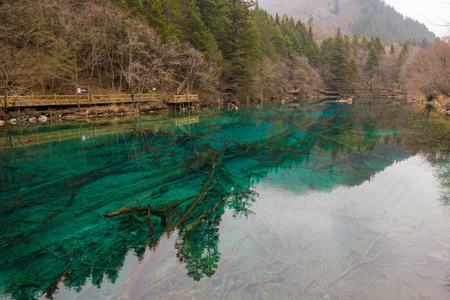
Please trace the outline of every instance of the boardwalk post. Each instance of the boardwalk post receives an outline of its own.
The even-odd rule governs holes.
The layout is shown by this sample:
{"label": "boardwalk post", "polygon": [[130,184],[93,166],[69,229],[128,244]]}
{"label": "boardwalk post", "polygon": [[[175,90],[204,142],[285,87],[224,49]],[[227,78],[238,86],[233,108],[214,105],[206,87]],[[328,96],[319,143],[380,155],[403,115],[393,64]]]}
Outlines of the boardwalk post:
{"label": "boardwalk post", "polygon": [[8,108],[9,104],[8,93],[6,93],[5,103],[5,107]]}
{"label": "boardwalk post", "polygon": [[35,105],[35,98],[33,93],[32,96],[32,104]]}
{"label": "boardwalk post", "polygon": [[54,99],[56,105],[57,103],[57,98],[56,94],[54,94]]}

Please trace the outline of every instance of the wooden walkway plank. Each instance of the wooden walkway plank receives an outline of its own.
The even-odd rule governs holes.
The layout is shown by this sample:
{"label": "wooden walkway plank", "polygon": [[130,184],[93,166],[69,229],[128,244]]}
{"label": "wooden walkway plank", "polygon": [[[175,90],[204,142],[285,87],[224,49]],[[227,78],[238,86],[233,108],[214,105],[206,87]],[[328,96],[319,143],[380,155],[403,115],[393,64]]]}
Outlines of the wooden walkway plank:
{"label": "wooden walkway plank", "polygon": [[[6,96],[6,108],[25,107],[57,106],[66,106],[106,104],[112,104],[133,103],[131,94],[106,94],[102,95],[90,94],[85,94],[71,95],[33,95],[21,96]],[[174,95],[174,97],[169,97],[169,101],[164,101],[164,96],[161,94],[150,93],[152,94],[137,94],[133,96],[136,103],[159,103],[163,104],[198,103],[198,94]]]}

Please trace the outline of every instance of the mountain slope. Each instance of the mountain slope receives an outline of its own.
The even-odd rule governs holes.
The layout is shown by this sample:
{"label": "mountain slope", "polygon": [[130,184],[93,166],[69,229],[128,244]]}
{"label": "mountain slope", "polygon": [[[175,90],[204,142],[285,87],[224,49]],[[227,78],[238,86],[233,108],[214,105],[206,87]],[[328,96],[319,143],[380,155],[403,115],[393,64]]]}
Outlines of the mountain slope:
{"label": "mountain slope", "polygon": [[428,30],[426,26],[410,18],[406,18],[389,6],[380,0],[259,0],[259,5],[273,14],[277,13],[282,15],[286,14],[302,21],[311,21],[321,27],[328,35],[330,31],[335,31],[339,25],[344,33],[351,34],[355,32],[369,36],[378,36],[387,44],[394,42],[409,40],[421,41],[424,39],[431,41],[435,40],[435,35]]}

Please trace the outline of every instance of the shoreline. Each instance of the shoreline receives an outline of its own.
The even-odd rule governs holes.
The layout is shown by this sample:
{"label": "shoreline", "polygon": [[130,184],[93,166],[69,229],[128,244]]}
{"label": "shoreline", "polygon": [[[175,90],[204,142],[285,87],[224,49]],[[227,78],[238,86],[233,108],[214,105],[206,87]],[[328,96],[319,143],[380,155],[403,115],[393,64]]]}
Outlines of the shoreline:
{"label": "shoreline", "polygon": [[[40,110],[28,108],[8,111],[0,110],[0,126],[7,125],[11,125],[35,123],[41,123],[53,120],[83,120],[97,118],[106,118],[124,116],[137,116],[143,114],[159,114],[168,113],[173,110],[165,106],[155,105],[143,105],[139,108],[135,108],[130,104],[119,104],[121,105],[112,104],[112,105],[64,108],[51,108]],[[450,116],[450,109],[436,101],[431,101],[409,100],[408,103],[416,104],[424,106],[431,105],[437,110],[436,112],[443,116]],[[281,101],[280,103],[288,106],[290,102],[285,102]],[[357,101],[355,104],[359,104]]]}
{"label": "shoreline", "polygon": [[0,111],[0,125],[11,125],[35,123],[43,123],[52,120],[83,120],[95,118],[105,118],[123,116],[137,116],[143,114],[157,114],[167,113],[171,110],[166,107],[151,105],[143,105],[139,108],[124,104],[118,105],[112,104],[114,105],[100,106],[96,106],[65,108],[49,108],[45,110],[28,109],[21,109],[10,111]]}
{"label": "shoreline", "polygon": [[436,101],[420,101],[414,100],[410,102],[416,104],[425,105],[423,106],[431,105],[437,108],[438,109],[438,113],[441,113],[439,114],[450,116],[450,107],[447,107],[443,106],[440,102]]}

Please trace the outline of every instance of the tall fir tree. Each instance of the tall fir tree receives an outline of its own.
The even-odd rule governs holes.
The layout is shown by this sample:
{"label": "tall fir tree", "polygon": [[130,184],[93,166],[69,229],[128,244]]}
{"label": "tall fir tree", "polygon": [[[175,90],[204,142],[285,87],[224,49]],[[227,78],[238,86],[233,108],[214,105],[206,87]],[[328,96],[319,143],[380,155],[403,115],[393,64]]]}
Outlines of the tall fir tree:
{"label": "tall fir tree", "polygon": [[189,41],[196,49],[198,49],[204,53],[213,52],[217,50],[217,46],[215,41],[212,35],[208,29],[203,22],[199,9],[196,5],[196,0],[185,0],[182,10],[184,17],[184,23],[182,27],[185,34],[185,39]]}
{"label": "tall fir tree", "polygon": [[322,42],[320,47],[321,55],[320,54],[321,60],[321,65],[324,65],[329,64],[329,63],[331,59],[331,54],[333,47],[334,41],[332,37],[326,37]]}
{"label": "tall fir tree", "polygon": [[227,18],[228,12],[228,8],[227,4],[228,0],[196,0],[197,5],[199,9],[201,17],[205,25],[210,31],[216,39],[224,34],[224,28],[228,23]]}
{"label": "tall fir tree", "polygon": [[167,32],[168,40],[175,43],[179,43],[183,40],[184,36],[183,31],[183,25],[185,22],[185,17],[181,10],[182,6],[182,2],[179,0],[165,0],[161,2],[161,3],[167,22]]}
{"label": "tall fir tree", "polygon": [[395,51],[395,47],[393,43],[392,43],[390,47],[390,49],[389,53],[392,55],[394,55]]}
{"label": "tall fir tree", "polygon": [[127,10],[128,9],[128,5],[126,0],[119,0],[118,3],[119,7],[120,7]]}
{"label": "tall fir tree", "polygon": [[364,71],[368,72],[374,70],[379,64],[379,58],[378,53],[374,45],[372,44],[369,49],[368,53],[368,57],[366,63],[364,67]]}
{"label": "tall fir tree", "polygon": [[400,50],[398,61],[399,65],[401,65],[405,63],[406,61],[407,54],[404,49],[403,47],[401,51]]}
{"label": "tall fir tree", "polygon": [[376,37],[372,37],[370,41],[372,41],[371,42],[375,48],[378,54],[378,56],[385,53],[385,47],[382,43],[380,38],[377,35]]}
{"label": "tall fir tree", "polygon": [[333,47],[330,56],[330,62],[329,60],[330,67],[330,71],[332,75],[328,83],[331,88],[339,90],[345,87],[346,83],[346,79],[348,55],[348,49],[346,46],[344,38],[341,33],[340,26],[334,39]]}
{"label": "tall fir tree", "polygon": [[360,45],[359,41],[359,37],[357,33],[354,33],[352,37],[351,48],[352,46],[353,56],[355,56],[356,57],[358,52],[358,48]]}
{"label": "tall fir tree", "polygon": [[289,52],[288,47],[286,44],[286,41],[282,33],[280,26],[275,23],[271,31],[273,44],[276,46],[276,51],[280,54],[285,57],[287,57]]}
{"label": "tall fir tree", "polygon": [[143,6],[142,1],[140,0],[129,0],[129,4],[128,6],[131,10],[131,12],[137,15],[142,16]]}
{"label": "tall fir tree", "polygon": [[226,18],[226,22],[223,26],[223,31],[217,40],[224,59],[230,64],[230,68],[224,74],[225,78],[228,82],[236,84],[242,91],[250,91],[253,80],[251,69],[254,64],[261,59],[261,56],[257,31],[252,18],[248,2],[240,0],[228,0],[224,11]]}
{"label": "tall fir tree", "polygon": [[351,88],[354,88],[355,84],[354,85],[354,80],[356,76],[358,73],[358,66],[356,60],[354,56],[352,56],[349,63],[347,79],[347,86]]}
{"label": "tall fir tree", "polygon": [[150,25],[155,28],[160,35],[165,39],[166,39],[169,33],[167,26],[167,20],[162,7],[160,0],[142,0],[143,8],[143,13],[142,11],[143,16],[147,19]]}
{"label": "tall fir tree", "polygon": [[257,6],[254,10],[253,17],[255,25],[259,33],[259,37],[260,43],[259,42],[260,49],[259,51],[265,56],[272,58],[274,58],[277,52],[277,48],[274,44],[272,40],[272,33],[274,21],[272,15],[269,15],[267,11],[263,10]]}

